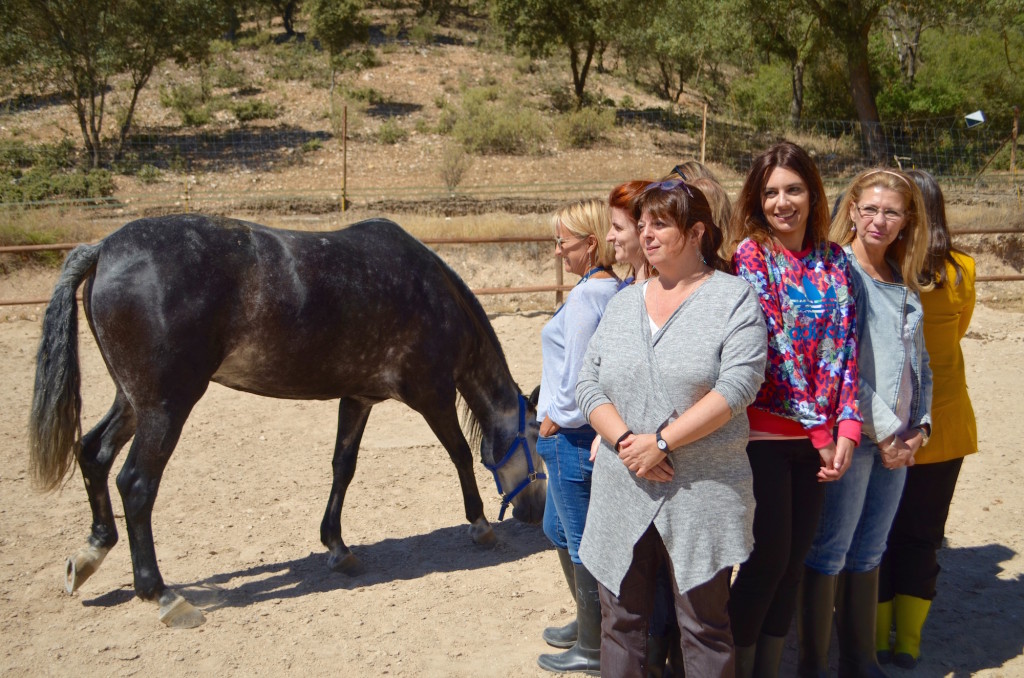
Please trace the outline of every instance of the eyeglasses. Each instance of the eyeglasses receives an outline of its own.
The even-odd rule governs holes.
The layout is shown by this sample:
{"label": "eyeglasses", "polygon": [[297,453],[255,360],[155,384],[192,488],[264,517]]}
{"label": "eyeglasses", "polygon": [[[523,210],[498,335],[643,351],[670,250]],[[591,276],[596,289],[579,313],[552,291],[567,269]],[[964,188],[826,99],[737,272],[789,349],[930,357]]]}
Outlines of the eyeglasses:
{"label": "eyeglasses", "polygon": [[[644,190],[645,193],[652,190],[671,191],[677,188],[682,187],[691,198],[693,198],[693,194],[691,189],[684,179],[672,179],[667,181],[655,182],[647,185]],[[672,171],[679,173],[676,168]]]}
{"label": "eyeglasses", "polygon": [[[556,248],[566,249],[565,243],[570,241],[570,239],[561,238],[560,236],[554,236],[554,240]],[[574,235],[570,238],[572,243],[576,243],[582,240],[583,238],[579,236]]]}
{"label": "eyeglasses", "polygon": [[688,179],[686,175],[680,168],[680,166],[675,166],[670,174],[674,173],[680,177],[685,183]]}
{"label": "eyeglasses", "polygon": [[855,209],[862,219],[867,219],[872,220],[881,212],[885,221],[890,223],[898,221],[904,218],[905,213],[890,209],[882,210],[876,206],[872,205],[863,206],[855,205]]}

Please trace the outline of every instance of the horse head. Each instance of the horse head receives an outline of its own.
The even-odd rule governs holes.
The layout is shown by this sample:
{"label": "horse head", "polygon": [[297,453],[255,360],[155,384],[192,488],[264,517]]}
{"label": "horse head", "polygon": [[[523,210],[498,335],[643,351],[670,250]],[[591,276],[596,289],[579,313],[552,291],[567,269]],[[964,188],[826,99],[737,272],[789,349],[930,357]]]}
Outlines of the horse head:
{"label": "horse head", "polygon": [[492,462],[484,462],[485,467],[493,473],[498,492],[502,499],[498,520],[502,520],[509,505],[513,507],[513,517],[529,524],[539,524],[543,517],[546,494],[546,475],[543,462],[535,449],[539,432],[535,406],[520,394],[518,398],[518,422],[516,434],[501,458],[497,458],[501,450],[493,449]]}

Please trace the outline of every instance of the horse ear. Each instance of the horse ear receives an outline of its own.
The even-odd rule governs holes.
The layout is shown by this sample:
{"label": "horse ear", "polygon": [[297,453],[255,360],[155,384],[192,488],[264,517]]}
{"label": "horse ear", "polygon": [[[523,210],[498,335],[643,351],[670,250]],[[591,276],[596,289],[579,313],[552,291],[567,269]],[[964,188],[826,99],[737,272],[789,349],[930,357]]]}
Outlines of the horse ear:
{"label": "horse ear", "polygon": [[536,408],[539,401],[540,385],[537,385],[531,392],[527,400],[527,401],[532,407]]}

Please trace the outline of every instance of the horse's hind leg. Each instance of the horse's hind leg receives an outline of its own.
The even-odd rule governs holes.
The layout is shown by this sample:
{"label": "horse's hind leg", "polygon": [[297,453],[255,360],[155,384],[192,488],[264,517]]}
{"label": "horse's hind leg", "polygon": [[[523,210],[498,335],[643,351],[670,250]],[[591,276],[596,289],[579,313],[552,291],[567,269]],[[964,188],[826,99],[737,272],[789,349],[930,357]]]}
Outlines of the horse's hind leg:
{"label": "horse's hind leg", "polygon": [[159,570],[155,550],[152,527],[152,512],[162,474],[180,436],[182,427],[196,398],[190,402],[174,402],[175,410],[155,409],[139,410],[136,435],[124,464],[117,477],[117,485],[122,498],[131,553],[136,594],[143,599],[157,599],[160,606],[160,619],[169,626],[187,628],[198,626],[205,621],[202,612],[192,606],[179,595],[166,587]]}
{"label": "horse's hind leg", "polygon": [[81,451],[78,459],[92,513],[93,520],[88,545],[67,561],[65,588],[71,594],[97,570],[108,552],[119,541],[110,498],[108,481],[110,469],[118,453],[135,432],[135,413],[122,392],[118,390],[113,405],[103,418],[83,437]]}
{"label": "horse's hind leg", "polygon": [[341,513],[347,489],[355,473],[358,450],[372,406],[356,399],[345,398],[340,401],[335,453],[332,461],[333,473],[333,483],[327,506],[321,525],[321,541],[330,551],[328,563],[331,569],[350,575],[360,574],[363,566],[345,544],[341,535]]}

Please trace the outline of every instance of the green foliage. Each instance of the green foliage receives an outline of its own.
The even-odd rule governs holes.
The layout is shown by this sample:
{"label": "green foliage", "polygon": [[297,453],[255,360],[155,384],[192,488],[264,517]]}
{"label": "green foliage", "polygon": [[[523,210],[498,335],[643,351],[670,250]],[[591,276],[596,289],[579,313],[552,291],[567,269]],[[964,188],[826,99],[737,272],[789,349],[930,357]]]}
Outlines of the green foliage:
{"label": "green foliage", "polygon": [[105,141],[102,132],[107,92],[115,75],[126,74],[131,83],[130,102],[121,118],[122,124],[117,136],[117,153],[129,134],[137,98],[157,65],[170,58],[181,64],[201,60],[208,54],[210,40],[222,32],[226,17],[219,2],[203,0],[125,0],[115,3],[104,0],[5,0],[0,16],[0,52],[8,59],[11,44],[21,49],[20,60],[38,65],[38,76],[45,76],[76,111],[84,144],[94,168],[99,166]]}
{"label": "green foliage", "polygon": [[409,31],[409,40],[414,44],[420,46],[428,46],[433,43],[438,24],[438,20],[436,14],[428,13],[420,17],[418,21],[413,25]]}
{"label": "green foliage", "polygon": [[279,116],[280,110],[278,106],[269,102],[257,100],[246,100],[229,104],[230,109],[239,122],[246,122],[263,119],[274,119]]}
{"label": "green foliage", "polygon": [[313,0],[311,12],[311,27],[314,34],[331,57],[341,54],[355,43],[362,42],[368,38],[369,23],[362,13],[363,4],[358,0]]}
{"label": "green foliage", "polygon": [[788,117],[791,92],[789,68],[783,63],[778,62],[761,65],[750,74],[738,77],[732,81],[729,93],[729,103],[735,117],[750,124],[760,131],[769,129]]}
{"label": "green foliage", "polygon": [[159,91],[161,105],[174,110],[180,115],[183,125],[190,127],[202,126],[210,122],[213,116],[213,112],[211,104],[212,96],[209,86],[204,80],[197,84],[184,83],[167,86],[161,86]]}
{"label": "green foliage", "polygon": [[156,167],[150,164],[145,164],[136,172],[136,176],[143,184],[150,185],[159,182],[162,177],[161,171]]}
{"label": "green foliage", "polygon": [[364,87],[344,88],[344,97],[354,100],[364,102],[370,105],[375,105],[387,102],[387,98],[378,90],[369,86]]}
{"label": "green foliage", "polygon": [[1005,35],[996,27],[984,27],[973,33],[964,35],[953,31],[937,30],[925,32],[921,40],[921,53],[927,56],[922,62],[913,83],[908,85],[897,79],[891,70],[887,74],[890,80],[878,95],[880,111],[885,119],[915,119],[952,116],[959,117],[978,109],[983,110],[991,123],[1009,128],[1013,106],[1024,102],[1024,35],[1007,31]]}
{"label": "green foliage", "polygon": [[404,141],[408,136],[408,131],[401,127],[394,118],[388,118],[381,126],[377,135],[377,140],[381,143],[391,145]]}
{"label": "green foliage", "polygon": [[623,4],[614,0],[493,0],[492,17],[504,33],[507,46],[519,45],[534,57],[545,56],[560,48],[568,57],[575,93],[578,99],[582,100],[590,67],[599,46],[613,39]]}
{"label": "green foliage", "polygon": [[267,71],[270,78],[278,80],[285,80],[307,82],[317,87],[325,87],[329,84],[330,76],[328,66],[311,41],[291,41],[278,45],[271,42],[260,51],[269,58],[269,62]]}
{"label": "green foliage", "polygon": [[562,144],[568,148],[589,148],[605,137],[615,124],[615,113],[613,109],[589,107],[561,115],[555,126],[556,135]]}
{"label": "green foliage", "polygon": [[314,152],[320,150],[323,146],[321,140],[318,138],[312,138],[303,143],[300,150],[304,153],[309,153]]}
{"label": "green foliage", "polygon": [[538,152],[549,134],[538,111],[522,105],[521,100],[516,93],[509,93],[508,98],[500,99],[495,88],[483,87],[468,90],[463,98],[461,110],[452,127],[452,134],[471,152],[481,154],[500,154],[521,155]]}

